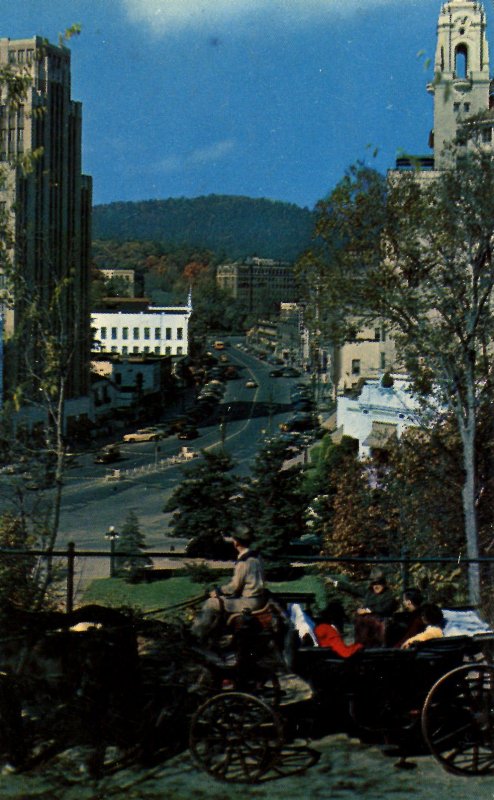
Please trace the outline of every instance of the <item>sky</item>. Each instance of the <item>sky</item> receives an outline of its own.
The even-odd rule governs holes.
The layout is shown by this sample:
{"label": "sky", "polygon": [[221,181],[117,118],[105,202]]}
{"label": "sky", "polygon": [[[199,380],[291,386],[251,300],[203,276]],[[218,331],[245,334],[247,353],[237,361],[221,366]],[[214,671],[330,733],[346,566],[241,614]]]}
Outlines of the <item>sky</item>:
{"label": "sky", "polygon": [[[400,153],[429,154],[428,135],[432,125],[432,100],[425,88],[433,73],[428,58],[433,62],[440,0],[16,0],[0,0],[0,36],[14,39],[40,35],[56,43],[60,32],[79,22],[82,33],[68,43],[72,53],[72,98],[83,103],[83,170],[94,178],[94,203],[222,194],[270,198],[311,208],[334,187],[351,164],[361,159],[385,172]],[[487,17],[494,31],[494,3],[486,2]]]}

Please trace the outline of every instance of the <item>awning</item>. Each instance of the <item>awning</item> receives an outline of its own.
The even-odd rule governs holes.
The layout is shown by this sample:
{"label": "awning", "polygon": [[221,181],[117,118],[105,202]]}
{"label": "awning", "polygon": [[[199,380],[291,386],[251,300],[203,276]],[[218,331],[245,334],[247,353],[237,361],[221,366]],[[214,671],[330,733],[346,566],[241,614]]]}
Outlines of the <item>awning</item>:
{"label": "awning", "polygon": [[397,433],[397,425],[389,423],[375,422],[372,423],[372,428],[370,433],[366,439],[362,442],[362,446],[378,449],[384,449],[389,443],[391,439],[396,437]]}

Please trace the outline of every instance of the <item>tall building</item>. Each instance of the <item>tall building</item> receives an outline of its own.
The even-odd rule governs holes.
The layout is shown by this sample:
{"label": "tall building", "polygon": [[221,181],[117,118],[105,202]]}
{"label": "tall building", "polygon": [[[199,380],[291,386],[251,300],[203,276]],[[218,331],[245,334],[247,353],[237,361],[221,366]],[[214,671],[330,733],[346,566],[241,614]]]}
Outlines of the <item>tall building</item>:
{"label": "tall building", "polygon": [[249,311],[266,312],[278,307],[283,302],[291,302],[297,300],[298,294],[292,265],[287,262],[283,262],[255,257],[250,257],[241,262],[226,263],[218,266],[216,277],[217,285],[245,306]]}
{"label": "tall building", "polygon": [[[66,284],[67,289],[60,293],[59,313],[51,319],[51,329],[59,335],[67,352],[71,352],[67,385],[67,398],[88,395],[90,351],[89,274],[92,191],[91,178],[81,174],[81,104],[71,99],[70,51],[66,47],[53,46],[40,37],[18,40],[0,38],[0,67],[10,69],[13,74],[30,77],[24,101],[15,104],[10,101],[5,84],[0,83],[0,165],[2,176],[0,187],[0,209],[7,217],[13,238],[12,256],[15,266],[27,289],[39,304],[39,309],[48,309],[56,288]],[[19,329],[25,306],[17,299],[13,308],[4,309],[6,349],[6,392],[28,377],[26,353],[36,362],[43,350],[31,333],[18,348],[12,348],[12,334]],[[18,161],[30,153],[36,155],[29,170],[24,170]]]}
{"label": "tall building", "polygon": [[[470,119],[485,115],[490,105],[489,51],[486,35],[486,17],[483,5],[475,0],[451,0],[441,6],[437,30],[437,42],[434,66],[435,79],[426,87],[434,98],[434,128],[431,138],[434,154],[434,166],[436,170],[445,168],[450,161],[447,148],[464,129]],[[492,137],[491,127],[485,127],[484,142],[489,143]]]}

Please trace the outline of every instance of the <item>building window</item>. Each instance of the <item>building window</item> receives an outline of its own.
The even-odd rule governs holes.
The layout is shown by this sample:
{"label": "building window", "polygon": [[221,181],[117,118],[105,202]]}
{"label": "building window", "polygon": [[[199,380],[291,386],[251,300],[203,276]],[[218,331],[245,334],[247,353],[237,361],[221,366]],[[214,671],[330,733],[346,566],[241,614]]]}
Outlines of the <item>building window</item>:
{"label": "building window", "polygon": [[25,51],[23,50],[19,50],[17,54],[17,59],[19,64],[20,64],[24,63],[25,55]]}
{"label": "building window", "polygon": [[117,329],[116,327],[112,327],[111,330],[111,337],[113,340],[117,339]]}
{"label": "building window", "polygon": [[469,112],[470,110],[470,103],[464,103],[464,110],[465,112]]}
{"label": "building window", "polygon": [[380,355],[380,365],[381,369],[385,369],[386,367],[386,354],[385,352],[381,352]]}
{"label": "building window", "polygon": [[360,359],[353,359],[352,362],[352,368],[351,366],[352,375],[360,375]]}
{"label": "building window", "polygon": [[177,338],[178,340],[182,340],[183,338],[183,329],[184,328],[181,327],[177,328]]}
{"label": "building window", "polygon": [[150,329],[149,327],[145,327],[144,330],[144,338],[145,340],[149,340],[150,338]]}
{"label": "building window", "polygon": [[113,353],[117,353],[118,351],[118,350],[117,346],[112,346],[111,348],[111,352]]}
{"label": "building window", "polygon": [[468,70],[468,52],[467,48],[465,44],[460,44],[456,47],[455,54],[455,78],[466,78]]}
{"label": "building window", "polygon": [[159,355],[160,353],[160,346],[158,345],[159,346],[155,346],[154,351],[154,353]]}
{"label": "building window", "polygon": [[139,348],[138,346],[134,346],[133,348],[133,352],[134,354],[138,354],[139,352]]}
{"label": "building window", "polygon": [[379,328],[376,328],[374,332],[374,340],[376,341],[380,341],[381,336],[381,332]]}
{"label": "building window", "polygon": [[484,143],[488,143],[492,141],[492,129],[490,128],[484,128],[482,131],[482,139]]}
{"label": "building window", "polygon": [[145,346],[144,349],[144,353],[148,354],[150,350],[149,346]]}
{"label": "building window", "polygon": [[122,348],[122,354],[126,355],[127,353],[128,355],[128,346],[125,346],[125,344]]}
{"label": "building window", "polygon": [[459,112],[460,108],[460,103],[458,102],[456,102],[453,104],[454,112]]}
{"label": "building window", "polygon": [[[134,340],[138,340],[139,338],[139,329],[138,327],[134,327],[133,330],[133,338]],[[135,350],[134,351],[135,353]]]}
{"label": "building window", "polygon": [[9,64],[13,64],[16,63],[16,52],[12,50],[10,50],[8,56],[8,60]]}
{"label": "building window", "polygon": [[182,355],[183,353],[183,348],[180,346],[178,346],[177,349],[177,355]]}
{"label": "building window", "polygon": [[166,346],[165,350],[165,354],[167,355],[171,355],[171,348],[170,346]]}
{"label": "building window", "polygon": [[161,338],[161,328],[155,328],[155,338],[156,340],[160,340]]}
{"label": "building window", "polygon": [[107,337],[107,329],[106,327],[102,327],[101,329],[100,338],[102,339],[106,339]]}
{"label": "building window", "polygon": [[33,49],[28,49],[26,52],[26,60],[28,64],[31,64],[33,60],[33,55],[34,53]]}
{"label": "building window", "polygon": [[122,332],[122,336],[123,340],[127,340],[129,331],[128,327],[123,327]]}
{"label": "building window", "polygon": [[166,338],[167,340],[171,340],[172,336],[172,329],[168,327],[166,329]]}

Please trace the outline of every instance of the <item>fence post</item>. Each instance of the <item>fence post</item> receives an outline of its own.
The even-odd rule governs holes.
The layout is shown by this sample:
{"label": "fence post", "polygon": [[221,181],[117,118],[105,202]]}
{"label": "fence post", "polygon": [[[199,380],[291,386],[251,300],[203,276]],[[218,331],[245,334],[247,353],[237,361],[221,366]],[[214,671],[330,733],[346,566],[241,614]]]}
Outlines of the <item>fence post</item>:
{"label": "fence post", "polygon": [[70,613],[73,611],[74,589],[74,575],[75,553],[75,546],[74,542],[69,542],[67,548],[67,569],[66,592],[66,613]]}
{"label": "fence post", "polygon": [[403,547],[401,551],[401,569],[402,589],[402,593],[408,588],[409,580],[409,552],[407,548]]}

